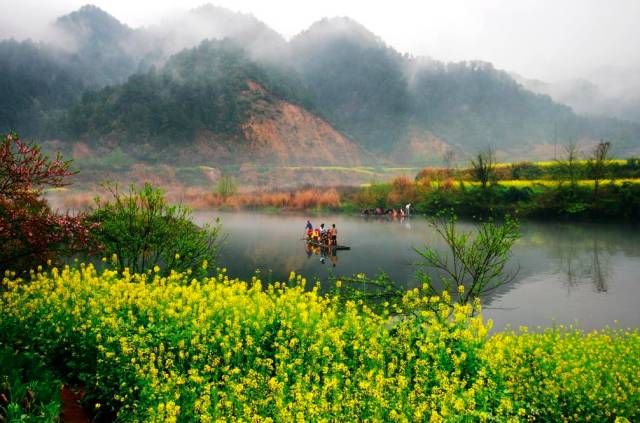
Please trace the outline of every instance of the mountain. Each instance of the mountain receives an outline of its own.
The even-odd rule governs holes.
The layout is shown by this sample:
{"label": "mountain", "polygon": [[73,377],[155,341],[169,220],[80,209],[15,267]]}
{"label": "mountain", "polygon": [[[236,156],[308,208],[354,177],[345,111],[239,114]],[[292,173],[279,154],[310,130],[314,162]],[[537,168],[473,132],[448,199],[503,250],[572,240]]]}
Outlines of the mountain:
{"label": "mountain", "polygon": [[[460,159],[490,145],[497,149],[502,159],[543,158],[551,155],[553,145],[606,139],[613,142],[617,155],[640,154],[640,124],[612,118],[581,115],[528,83],[481,61],[450,63],[399,53],[363,26],[349,18],[322,19],[288,41],[255,17],[206,4],[150,28],[131,28],[94,6],[86,6],[54,21],[55,43],[0,41],[0,130],[15,129],[37,139],[60,139],[67,145],[84,144],[97,155],[119,148],[139,160],[196,163],[203,161],[350,164],[362,162],[432,164],[450,150],[456,151]],[[593,86],[581,89],[585,104]]]}
{"label": "mountain", "polygon": [[42,45],[29,41],[19,42],[12,40],[0,41],[0,131],[17,130],[28,136],[44,136],[52,122],[56,122],[66,109],[72,106],[84,88],[80,75],[64,58]]}
{"label": "mountain", "polygon": [[333,18],[319,21],[291,40],[291,55],[293,64],[313,94],[322,113],[341,130],[358,140],[367,148],[376,151],[389,151],[395,142],[404,138],[411,108],[411,96],[405,72],[405,59],[364,27],[349,18]]}
{"label": "mountain", "polygon": [[79,104],[70,110],[63,124],[69,141],[81,140],[93,147],[110,149],[121,148],[141,161],[166,161],[168,157],[185,162],[204,160],[210,163],[240,163],[247,161],[283,164],[317,164],[359,164],[364,153],[357,145],[304,107],[306,93],[303,86],[295,84],[295,78],[283,75],[281,70],[253,61],[230,40],[218,41],[206,41],[196,48],[184,51],[172,57],[161,70],[132,75],[126,83],[85,94]]}
{"label": "mountain", "polygon": [[134,34],[133,30],[96,6],[87,5],[74,12],[59,18],[54,22],[53,27],[59,38],[58,47],[67,53],[67,60],[82,76],[85,83],[90,86],[105,86],[123,81],[137,69],[137,59],[127,51],[126,46]]}
{"label": "mountain", "polygon": [[532,92],[506,72],[496,69],[489,63],[477,62],[443,63],[435,60],[401,55],[359,24],[347,17],[320,20],[291,40],[292,62],[317,100],[319,110],[342,130],[352,136],[379,156],[393,155],[394,159],[405,162],[424,161],[435,154],[442,155],[448,148],[469,153],[490,145],[509,157],[522,157],[542,144],[595,140],[601,138],[612,139],[623,151],[638,150],[640,126],[612,119],[577,116],[570,107],[553,101],[549,96]]}
{"label": "mountain", "polygon": [[83,6],[79,10],[58,18],[52,25],[50,38],[54,41],[47,44],[41,42],[6,40],[0,41],[0,131],[17,130],[25,136],[41,138],[55,134],[57,123],[64,112],[77,102],[86,89],[122,82],[137,69],[135,61],[123,48],[133,31],[110,15],[95,6]]}
{"label": "mountain", "polygon": [[595,73],[588,79],[574,79],[555,82],[548,82],[525,78],[519,75],[513,75],[518,82],[531,91],[548,95],[558,102],[568,104],[576,113],[594,116],[605,116],[632,121],[640,122],[640,70],[607,67]]}

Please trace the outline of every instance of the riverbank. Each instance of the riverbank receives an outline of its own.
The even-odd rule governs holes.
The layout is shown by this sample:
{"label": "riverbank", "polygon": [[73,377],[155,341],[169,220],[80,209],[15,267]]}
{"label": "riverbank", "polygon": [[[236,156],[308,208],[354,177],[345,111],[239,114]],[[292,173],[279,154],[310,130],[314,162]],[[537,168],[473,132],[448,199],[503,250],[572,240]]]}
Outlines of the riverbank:
{"label": "riverbank", "polygon": [[[596,192],[592,181],[580,181],[574,185],[558,181],[526,181],[496,182],[484,188],[473,182],[457,182],[427,183],[406,178],[399,178],[388,184],[373,184],[362,187],[337,187],[324,190],[313,188],[289,191],[267,191],[245,192],[222,196],[212,191],[200,188],[176,187],[167,188],[167,197],[170,202],[184,204],[196,210],[217,210],[226,211],[255,210],[271,213],[302,212],[312,214],[329,213],[362,214],[365,210],[370,211],[380,210],[385,215],[391,210],[404,210],[406,204],[411,204],[411,213],[422,215],[434,215],[444,211],[452,211],[458,215],[468,217],[502,217],[507,215],[542,219],[591,220],[622,219],[635,222],[640,216],[640,180],[602,181]],[[93,206],[96,195],[107,196],[99,191],[58,190],[48,192],[47,197],[55,209],[66,210],[82,210]]]}
{"label": "riverbank", "polygon": [[[137,180],[154,180],[165,192],[169,202],[184,204],[196,210],[259,210],[271,213],[294,212],[318,213],[331,212],[358,214],[368,210],[386,214],[392,210],[404,210],[409,203],[414,214],[434,215],[446,210],[466,217],[500,217],[508,215],[533,218],[591,220],[622,219],[632,222],[640,217],[640,160],[633,158],[623,160],[606,160],[598,163],[588,160],[506,163],[492,165],[485,170],[484,181],[478,181],[474,168],[424,168],[414,176],[400,175],[396,172],[409,172],[412,168],[382,168],[374,172],[374,168],[353,167],[351,173],[370,176],[367,183],[354,184],[352,180],[340,176],[350,168],[326,167],[321,171],[335,173],[336,178],[317,178],[314,185],[304,185],[293,175],[289,178],[292,184],[243,184],[243,172],[250,168],[235,169],[240,175],[214,173],[205,181],[197,179],[181,180],[171,172],[165,172],[161,175],[140,173]],[[80,183],[74,188],[48,192],[48,198],[61,210],[81,210],[92,206],[96,195],[109,197],[106,189]],[[119,175],[123,183],[131,183],[131,176]],[[379,175],[386,175],[386,182],[375,181]],[[303,168],[291,167],[288,171],[303,172]],[[276,186],[291,186],[287,189],[272,188]],[[312,173],[319,169],[309,168]]]}

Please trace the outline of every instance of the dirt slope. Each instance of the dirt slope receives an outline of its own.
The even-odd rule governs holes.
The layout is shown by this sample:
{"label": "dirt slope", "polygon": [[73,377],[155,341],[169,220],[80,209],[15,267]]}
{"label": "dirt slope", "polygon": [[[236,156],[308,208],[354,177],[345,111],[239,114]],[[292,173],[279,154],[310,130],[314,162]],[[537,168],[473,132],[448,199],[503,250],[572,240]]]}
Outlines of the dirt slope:
{"label": "dirt slope", "polygon": [[249,89],[244,93],[248,98],[253,95],[253,102],[249,116],[241,125],[241,136],[232,138],[226,137],[207,131],[198,131],[195,140],[197,159],[219,163],[223,161],[239,163],[259,163],[277,165],[361,165],[366,154],[357,144],[339,132],[323,119],[298,105],[267,95],[263,87],[252,81],[247,81]]}

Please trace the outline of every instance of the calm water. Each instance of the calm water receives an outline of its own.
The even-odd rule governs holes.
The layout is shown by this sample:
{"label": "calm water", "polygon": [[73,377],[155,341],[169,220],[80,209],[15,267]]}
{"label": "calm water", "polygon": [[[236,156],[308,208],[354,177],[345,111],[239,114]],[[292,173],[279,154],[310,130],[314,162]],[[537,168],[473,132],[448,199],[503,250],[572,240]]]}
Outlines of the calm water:
{"label": "calm water", "polygon": [[[525,222],[521,226],[522,237],[515,246],[510,264],[511,269],[519,269],[514,281],[502,287],[484,300],[485,316],[493,319],[497,329],[510,325],[545,326],[578,322],[582,328],[589,329],[612,325],[640,327],[640,226],[619,224],[551,223]],[[324,216],[311,218],[313,225],[335,223],[339,229],[339,243],[351,246],[351,251],[338,251],[337,259],[321,261],[321,256],[308,253],[301,239],[307,216],[297,215],[272,215],[248,213],[199,212],[196,216],[198,223],[211,222],[220,217],[227,237],[220,260],[234,277],[249,278],[257,268],[273,280],[285,280],[292,269],[310,279],[325,281],[332,271],[336,275],[350,275],[361,272],[371,275],[384,269],[400,287],[416,286],[414,262],[419,258],[412,248],[428,245],[440,250],[445,247],[423,218],[415,217],[403,222],[345,216]],[[473,226],[463,223],[467,229]]]}

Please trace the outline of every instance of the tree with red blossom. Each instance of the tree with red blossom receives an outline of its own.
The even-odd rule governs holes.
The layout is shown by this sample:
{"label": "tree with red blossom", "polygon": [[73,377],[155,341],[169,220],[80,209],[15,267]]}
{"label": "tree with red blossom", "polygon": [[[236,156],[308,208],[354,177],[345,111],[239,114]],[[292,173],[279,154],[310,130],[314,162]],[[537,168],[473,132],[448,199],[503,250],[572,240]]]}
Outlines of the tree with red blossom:
{"label": "tree with red blossom", "polygon": [[45,263],[49,260],[85,247],[89,238],[89,231],[85,227],[81,216],[60,215],[52,211],[42,194],[45,187],[62,187],[69,184],[68,178],[76,172],[70,170],[71,161],[64,161],[58,153],[54,160],[43,154],[39,146],[24,142],[16,133],[0,134],[0,271],[12,270],[23,271]]}

